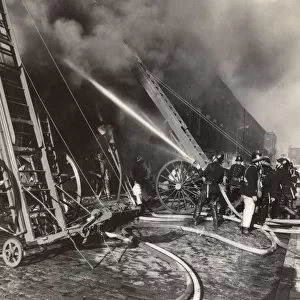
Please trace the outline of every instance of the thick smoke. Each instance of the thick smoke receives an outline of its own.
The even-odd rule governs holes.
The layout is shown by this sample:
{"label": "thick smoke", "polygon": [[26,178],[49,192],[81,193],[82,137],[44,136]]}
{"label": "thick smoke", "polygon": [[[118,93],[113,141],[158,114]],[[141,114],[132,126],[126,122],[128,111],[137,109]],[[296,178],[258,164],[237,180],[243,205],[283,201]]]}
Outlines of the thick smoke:
{"label": "thick smoke", "polygon": [[[299,53],[300,22],[298,17],[300,9],[300,4],[295,0],[277,1],[216,0],[127,0],[117,1],[109,0],[24,0],[52,52],[58,59],[66,57],[73,61],[120,93],[140,104],[148,100],[142,90],[135,87],[136,82],[132,70],[132,61],[123,41],[128,42],[155,74],[168,83],[187,99],[194,102],[198,101],[202,90],[209,84],[216,74],[222,75],[242,103],[267,130],[275,130],[282,145],[287,146],[294,136],[286,134],[300,125],[292,107],[297,105],[298,89],[296,84],[300,70],[296,63]],[[16,29],[19,45],[23,59],[38,73],[42,67],[43,73],[52,65],[45,51],[41,50],[42,45],[24,8],[19,1],[8,0]],[[78,78],[73,78],[75,83]]]}

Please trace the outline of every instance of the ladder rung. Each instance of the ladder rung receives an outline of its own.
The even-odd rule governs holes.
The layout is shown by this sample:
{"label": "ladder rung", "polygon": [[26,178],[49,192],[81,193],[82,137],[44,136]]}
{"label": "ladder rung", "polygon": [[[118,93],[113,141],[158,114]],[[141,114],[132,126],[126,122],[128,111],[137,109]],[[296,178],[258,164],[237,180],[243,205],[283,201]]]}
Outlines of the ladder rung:
{"label": "ladder rung", "polygon": [[[0,47],[0,52],[5,55],[9,56],[13,56],[13,53],[7,49]],[[0,35],[0,37],[0,43],[2,40]]]}
{"label": "ladder rung", "polygon": [[11,41],[4,35],[2,34],[0,34],[0,42],[1,42],[8,45],[12,47]]}
{"label": "ladder rung", "polygon": [[32,170],[21,170],[18,172],[27,173],[31,173],[29,172],[38,173],[44,173],[47,171],[39,169],[34,169]]}
{"label": "ladder rung", "polygon": [[[9,31],[11,30],[6,26],[2,20],[0,20],[0,27],[2,27]],[[2,12],[1,11],[1,13],[2,13]],[[3,14],[4,14],[4,13],[3,12]]]}
{"label": "ladder rung", "polygon": [[25,135],[30,136],[34,135],[34,133],[22,132],[15,131],[15,134],[19,136],[21,135]]}
{"label": "ladder rung", "polygon": [[[49,211],[48,212],[45,208],[45,210],[41,210],[31,211],[28,213],[32,214],[45,213],[49,213]],[[48,208],[48,210],[53,211],[56,209],[53,208]]]}
{"label": "ladder rung", "polygon": [[17,97],[9,95],[6,95],[6,98],[9,99],[15,100],[21,103],[27,104],[26,103],[26,99],[24,98]]}
{"label": "ladder rung", "polygon": [[13,146],[14,152],[20,154],[33,154],[37,152],[38,151],[34,148],[23,147]]}
{"label": "ladder rung", "polygon": [[44,189],[46,188],[39,189],[31,188],[29,189],[24,189],[27,191],[32,193],[37,192],[48,192],[51,190],[49,189]]}
{"label": "ladder rung", "polygon": [[24,90],[22,86],[20,86],[6,82],[4,81],[6,80],[3,80],[3,84],[6,86],[9,86],[20,90]]}
{"label": "ladder rung", "polygon": [[21,103],[13,101],[9,101],[9,100],[6,102],[13,104],[22,106],[27,107],[29,106],[26,104]]}
{"label": "ladder rung", "polygon": [[20,88],[22,88],[22,86],[21,81],[17,81],[6,78],[2,78],[2,80],[4,84],[8,84],[16,86]]}
{"label": "ladder rung", "polygon": [[10,206],[8,207],[0,207],[0,211],[8,211],[6,210],[16,209],[15,206]]}
{"label": "ladder rung", "polygon": [[33,122],[30,120],[19,118],[11,118],[12,122],[15,122],[28,124],[33,126]]}
{"label": "ladder rung", "polygon": [[2,62],[0,62],[0,68],[5,69],[5,71],[10,71],[15,73],[20,74],[20,72],[19,68],[12,66]]}

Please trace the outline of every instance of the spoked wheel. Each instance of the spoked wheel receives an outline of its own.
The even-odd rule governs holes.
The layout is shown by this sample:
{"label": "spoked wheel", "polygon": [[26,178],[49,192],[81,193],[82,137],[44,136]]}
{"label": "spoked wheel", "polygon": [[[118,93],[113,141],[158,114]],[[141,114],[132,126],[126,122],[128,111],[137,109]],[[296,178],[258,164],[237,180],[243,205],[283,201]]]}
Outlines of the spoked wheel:
{"label": "spoked wheel", "polygon": [[165,164],[161,169],[158,174],[156,182],[156,191],[159,199],[162,204],[170,211],[174,213],[192,213],[195,208],[195,203],[200,194],[201,183],[201,179],[198,175],[197,169],[192,165],[185,161],[179,159],[175,159]]}
{"label": "spoked wheel", "polygon": [[4,244],[2,252],[3,259],[6,265],[13,268],[18,266],[20,263],[22,259],[24,254],[23,247],[20,241],[14,238],[9,238]]}
{"label": "spoked wheel", "polygon": [[57,183],[60,188],[58,188],[59,192],[63,195],[61,200],[63,204],[65,213],[69,211],[71,207],[77,208],[77,205],[74,205],[74,200],[80,204],[82,191],[81,186],[80,176],[76,165],[73,159],[67,154],[60,155],[59,163],[60,175],[57,181]]}

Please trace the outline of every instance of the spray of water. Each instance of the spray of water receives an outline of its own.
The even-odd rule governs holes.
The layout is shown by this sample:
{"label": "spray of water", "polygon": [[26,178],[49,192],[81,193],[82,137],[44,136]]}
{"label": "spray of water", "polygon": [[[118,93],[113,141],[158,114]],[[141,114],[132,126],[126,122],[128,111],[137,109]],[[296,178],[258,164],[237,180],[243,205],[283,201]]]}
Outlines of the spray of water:
{"label": "spray of water", "polygon": [[138,114],[115,95],[107,89],[101,85],[90,76],[83,71],[68,60],[64,60],[67,65],[86,80],[90,82],[95,88],[107,97],[116,104],[116,105],[127,113],[163,140],[178,152],[183,158],[191,163],[193,163],[195,160],[187,155],[186,153],[175,144],[163,133],[157,129],[147,121]]}

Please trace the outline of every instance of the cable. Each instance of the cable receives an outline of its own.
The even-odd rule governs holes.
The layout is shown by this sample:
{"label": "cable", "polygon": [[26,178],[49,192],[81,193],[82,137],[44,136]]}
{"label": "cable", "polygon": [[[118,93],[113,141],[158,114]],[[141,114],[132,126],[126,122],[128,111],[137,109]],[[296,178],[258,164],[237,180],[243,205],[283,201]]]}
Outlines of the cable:
{"label": "cable", "polygon": [[192,105],[186,100],[183,98],[177,93],[172,89],[165,83],[156,76],[150,72],[148,71],[151,76],[152,76],[164,87],[173,95],[178,99],[181,101],[191,109],[202,118],[211,125],[219,132],[229,139],[230,140],[237,146],[243,150],[248,154],[250,155],[252,153],[242,145],[240,144],[233,138],[209,119],[202,113]]}
{"label": "cable", "polygon": [[[86,117],[79,104],[74,95],[65,78],[56,62],[56,61],[53,56],[42,35],[39,30],[30,12],[24,1],[25,0],[21,0],[24,7],[29,16],[32,21],[35,28],[49,55],[56,68],[59,73],[69,92],[72,98],[76,104],[81,114],[93,135],[97,143],[107,160],[110,166],[117,177],[119,177],[118,176],[110,160],[106,154],[102,146],[98,140],[91,126]],[[123,183],[122,185],[123,189],[125,189]]]}
{"label": "cable", "polygon": [[212,121],[209,119],[202,113],[192,105],[186,100],[177,93],[165,83],[156,76],[149,71],[147,72],[166,89],[179,100],[182,102],[192,110],[203,119],[208,123],[213,126],[216,130],[224,136],[250,156],[252,152],[239,143],[233,138],[218,126]]}

